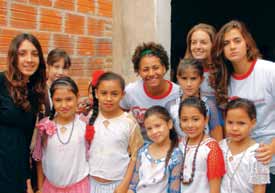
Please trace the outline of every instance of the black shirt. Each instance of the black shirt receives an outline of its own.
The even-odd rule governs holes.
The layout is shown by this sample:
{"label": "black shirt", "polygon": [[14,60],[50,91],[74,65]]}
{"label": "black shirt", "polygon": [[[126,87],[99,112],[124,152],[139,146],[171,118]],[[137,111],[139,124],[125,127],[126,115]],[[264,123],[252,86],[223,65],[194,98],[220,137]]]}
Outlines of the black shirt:
{"label": "black shirt", "polygon": [[29,161],[30,155],[29,148],[36,119],[36,115],[38,107],[37,96],[36,98],[33,91],[32,93],[31,85],[28,85],[28,98],[32,106],[31,110],[27,112],[22,109],[14,104],[13,100],[10,96],[6,84],[6,79],[4,73],[0,73],[0,193],[20,193],[26,191],[26,179],[30,177],[30,166]]}

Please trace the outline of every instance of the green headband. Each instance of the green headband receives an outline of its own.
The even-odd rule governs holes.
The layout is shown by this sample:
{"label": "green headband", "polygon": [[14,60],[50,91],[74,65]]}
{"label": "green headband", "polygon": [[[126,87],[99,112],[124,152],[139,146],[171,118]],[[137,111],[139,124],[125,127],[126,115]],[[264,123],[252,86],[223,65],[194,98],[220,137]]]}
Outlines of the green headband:
{"label": "green headband", "polygon": [[153,51],[149,49],[147,49],[141,52],[141,57],[143,57],[143,56],[152,54],[155,55]]}

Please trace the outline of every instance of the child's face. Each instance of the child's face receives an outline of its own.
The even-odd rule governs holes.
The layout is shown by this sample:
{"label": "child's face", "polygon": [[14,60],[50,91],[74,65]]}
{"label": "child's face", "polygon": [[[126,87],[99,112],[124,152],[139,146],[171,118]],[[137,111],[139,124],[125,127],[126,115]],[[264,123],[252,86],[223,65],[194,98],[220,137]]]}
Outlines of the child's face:
{"label": "child's face", "polygon": [[58,78],[65,76],[68,76],[69,72],[69,69],[65,69],[64,66],[65,66],[64,59],[65,58],[60,58],[59,60],[52,65],[48,65],[47,67],[48,75],[48,79],[52,82]]}
{"label": "child's face", "polygon": [[150,88],[155,88],[160,86],[162,82],[164,76],[166,72],[166,69],[164,65],[162,65],[159,58],[155,56],[145,56],[140,60],[138,73],[143,80],[146,86]]}
{"label": "child's face", "polygon": [[251,129],[255,126],[256,122],[256,120],[250,118],[245,110],[241,108],[238,108],[234,109],[228,110],[225,120],[225,125],[227,136],[228,137],[233,141],[240,142],[250,136]]}
{"label": "child's face", "polygon": [[117,80],[104,80],[100,82],[96,90],[96,96],[98,100],[99,107],[102,113],[108,114],[109,116],[116,115],[116,113],[120,112],[121,108],[120,107],[120,101],[123,97],[124,96],[124,92],[121,87],[120,82]]}
{"label": "child's face", "polygon": [[69,87],[64,86],[64,87],[57,88],[54,92],[52,99],[54,108],[58,114],[59,118],[66,120],[70,120],[71,119],[75,116],[76,110],[77,109],[78,97],[71,91]]}
{"label": "child's face", "polygon": [[159,144],[164,144],[170,141],[169,134],[171,129],[173,125],[172,120],[169,120],[168,122],[162,119],[157,115],[151,115],[144,120],[144,125],[146,129],[147,135],[151,141],[152,140],[154,143]]}
{"label": "child's face", "polygon": [[201,83],[202,83],[203,79],[195,69],[191,67],[187,67],[181,74],[182,75],[177,75],[177,79],[179,84],[180,84],[182,91],[183,89],[184,95],[184,96],[188,97],[193,96],[197,96],[199,95],[199,91]]}
{"label": "child's face", "polygon": [[180,126],[184,133],[190,138],[190,142],[195,143],[193,144],[198,144],[201,139],[202,136],[206,125],[208,122],[208,118],[203,115],[197,108],[190,106],[185,106],[181,109],[180,116]]}

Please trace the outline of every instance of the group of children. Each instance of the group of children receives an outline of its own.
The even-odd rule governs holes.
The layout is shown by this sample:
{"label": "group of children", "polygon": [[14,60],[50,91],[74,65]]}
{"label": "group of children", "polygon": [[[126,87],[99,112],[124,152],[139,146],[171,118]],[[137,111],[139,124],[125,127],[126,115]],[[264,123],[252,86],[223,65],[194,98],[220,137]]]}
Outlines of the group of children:
{"label": "group of children", "polygon": [[[205,40],[195,40],[191,38],[193,30],[189,37],[191,45],[190,49],[193,54],[180,61],[177,71],[177,78],[179,86],[164,79],[164,75],[168,69],[168,57],[162,46],[154,43],[148,43],[137,47],[133,57],[135,71],[140,75],[141,79],[125,87],[125,82],[121,76],[112,72],[101,72],[98,77],[94,77],[90,86],[93,102],[90,112],[84,114],[78,114],[77,108],[79,95],[77,86],[73,80],[66,76],[56,75],[52,82],[48,84],[51,110],[49,116],[41,120],[37,125],[38,133],[33,153],[33,158],[38,161],[38,189],[44,193],[146,193],[152,192],[157,193],[194,193],[199,192],[220,193],[254,192],[265,193],[265,184],[270,183],[269,174],[269,166],[255,160],[256,149],[260,146],[249,136],[256,123],[256,107],[250,100],[242,98],[233,99],[223,108],[224,120],[222,120],[221,111],[212,92],[202,92],[201,88],[205,81],[205,70],[212,61],[200,60],[209,57],[210,53],[206,56],[202,56],[204,51],[195,47],[198,41],[205,45],[212,40],[210,35]],[[70,65],[61,54],[57,62],[65,72]],[[48,72],[51,73],[57,64],[53,63]],[[203,24],[199,29],[210,28]],[[226,132],[226,139],[224,139],[223,126]],[[196,34],[200,38],[205,36]]]}

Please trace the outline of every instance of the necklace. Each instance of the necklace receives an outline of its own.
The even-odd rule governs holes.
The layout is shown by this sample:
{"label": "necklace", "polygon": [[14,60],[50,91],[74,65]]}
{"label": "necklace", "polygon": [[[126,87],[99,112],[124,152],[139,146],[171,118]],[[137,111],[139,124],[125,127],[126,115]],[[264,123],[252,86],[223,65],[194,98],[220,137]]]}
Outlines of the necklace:
{"label": "necklace", "polygon": [[[64,145],[66,145],[70,142],[74,128],[75,117],[72,124],[72,126],[71,131],[67,140],[66,141],[62,141],[60,136],[59,133],[58,128],[57,131],[56,134],[57,132],[57,137],[60,143]],[[64,126],[60,128],[61,133],[63,133],[68,129],[65,127]],[[57,125],[57,124],[55,121],[56,125]],[[65,130],[63,129],[65,128]]]}
{"label": "necklace", "polygon": [[183,166],[181,178],[183,184],[186,185],[191,184],[193,181],[194,176],[196,168],[195,166],[197,154],[199,148],[202,141],[204,137],[204,132],[203,134],[199,142],[199,143],[196,148],[195,151],[192,163],[192,171],[191,176],[188,180],[184,180],[184,168],[187,151],[187,146],[189,141],[189,137],[187,138],[186,143],[184,149],[183,162]]}
{"label": "necklace", "polygon": [[227,145],[228,147],[225,155],[225,159],[227,171],[226,174],[229,178],[230,184],[230,192],[232,193],[233,189],[233,185],[234,177],[241,164],[242,161],[246,154],[248,148],[243,152],[241,157],[236,167],[236,169],[235,167],[232,173],[231,173],[229,169],[229,165],[228,161],[231,161],[229,162],[233,161],[233,155],[229,157],[229,146]]}

